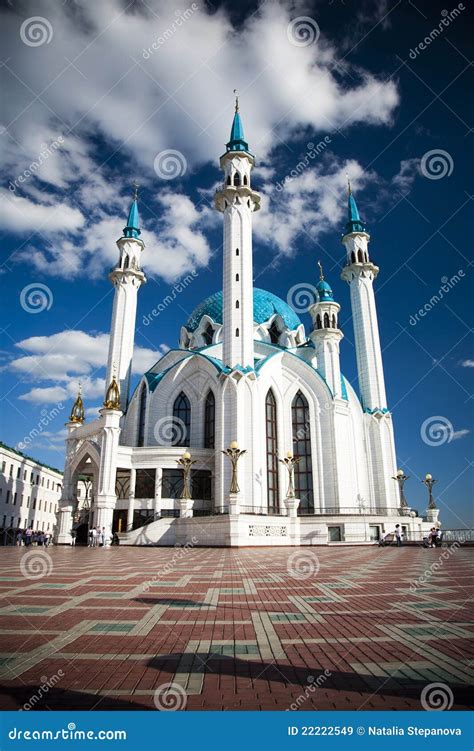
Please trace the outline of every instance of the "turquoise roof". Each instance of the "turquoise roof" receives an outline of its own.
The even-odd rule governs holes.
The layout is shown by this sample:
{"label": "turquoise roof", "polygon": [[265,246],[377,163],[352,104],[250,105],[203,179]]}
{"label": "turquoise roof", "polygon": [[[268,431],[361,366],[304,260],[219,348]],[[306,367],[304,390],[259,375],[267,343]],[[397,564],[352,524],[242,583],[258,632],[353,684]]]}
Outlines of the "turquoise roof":
{"label": "turquoise roof", "polygon": [[128,216],[127,225],[124,229],[124,237],[134,238],[137,239],[141,233],[139,227],[139,222],[138,203],[136,197],[132,203]]}
{"label": "turquoise roof", "polygon": [[[290,330],[296,329],[301,323],[299,317],[289,305],[280,298],[273,294],[264,290],[258,288],[254,288],[253,303],[254,322],[258,324],[266,322],[275,314],[279,314],[283,320],[286,327]],[[216,324],[222,324],[223,320],[223,292],[219,291],[202,301],[195,309],[185,325],[186,329],[191,332],[195,331],[198,327],[203,315],[208,315]]]}
{"label": "turquoise roof", "polygon": [[317,283],[316,288],[318,295],[318,300],[321,302],[334,302],[333,292],[330,286],[326,281],[322,279]]}
{"label": "turquoise roof", "polygon": [[347,233],[354,232],[365,232],[365,226],[360,217],[359,213],[354,196],[353,197],[352,191],[349,191],[348,200],[348,221],[346,225],[346,229]]}
{"label": "turquoise roof", "polygon": [[249,148],[248,144],[245,140],[242,121],[238,110],[236,110],[233,121],[231,130],[230,139],[226,146],[227,152],[232,151],[240,151],[249,152]]}

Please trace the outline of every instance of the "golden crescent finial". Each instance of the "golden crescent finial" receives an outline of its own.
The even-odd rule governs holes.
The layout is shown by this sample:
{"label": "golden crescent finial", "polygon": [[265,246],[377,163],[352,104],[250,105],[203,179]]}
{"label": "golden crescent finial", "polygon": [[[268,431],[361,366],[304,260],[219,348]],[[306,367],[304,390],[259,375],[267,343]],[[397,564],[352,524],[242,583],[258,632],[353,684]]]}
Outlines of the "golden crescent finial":
{"label": "golden crescent finial", "polygon": [[318,264],[320,272],[320,280],[323,281],[324,279],[323,268],[321,263],[318,259],[317,265]]}
{"label": "golden crescent finial", "polygon": [[238,90],[234,88],[233,92],[235,96],[235,112],[238,113],[239,111],[239,103]]}

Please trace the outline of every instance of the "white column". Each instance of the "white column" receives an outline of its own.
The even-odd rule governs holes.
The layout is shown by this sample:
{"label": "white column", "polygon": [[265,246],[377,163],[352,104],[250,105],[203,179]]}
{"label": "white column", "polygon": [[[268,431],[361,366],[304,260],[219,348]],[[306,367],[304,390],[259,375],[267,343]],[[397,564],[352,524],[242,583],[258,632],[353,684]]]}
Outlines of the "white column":
{"label": "white column", "polygon": [[134,513],[135,489],[136,483],[136,469],[132,468],[130,472],[130,479],[129,502],[127,514],[127,531],[131,531],[133,527]]}
{"label": "white column", "polygon": [[154,502],[154,508],[155,514],[161,514],[162,483],[163,467],[157,467],[155,471],[155,479]]}
{"label": "white column", "polygon": [[118,447],[120,431],[120,418],[122,414],[120,410],[102,408],[100,412],[104,421],[104,426],[102,432],[101,454],[98,481],[98,490],[95,501],[94,520],[94,525],[106,528],[106,534],[111,537],[113,513],[117,500],[115,491]]}

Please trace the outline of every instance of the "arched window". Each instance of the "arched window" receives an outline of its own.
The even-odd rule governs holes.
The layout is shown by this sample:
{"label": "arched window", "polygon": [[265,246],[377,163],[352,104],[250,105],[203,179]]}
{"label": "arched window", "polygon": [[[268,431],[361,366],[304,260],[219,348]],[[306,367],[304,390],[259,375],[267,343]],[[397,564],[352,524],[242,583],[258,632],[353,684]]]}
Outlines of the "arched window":
{"label": "arched window", "polygon": [[139,400],[138,432],[137,437],[137,446],[144,446],[145,438],[146,409],[146,398],[147,400],[146,386],[147,385],[143,384],[141,390]]}
{"label": "arched window", "polygon": [[125,255],[124,258],[124,269],[128,269],[129,267],[129,259],[128,255]]}
{"label": "arched window", "polygon": [[236,256],[239,256],[239,250],[237,247],[236,252]]}
{"label": "arched window", "polygon": [[338,327],[336,325],[336,318],[335,313],[332,317],[332,327],[334,328]]}
{"label": "arched window", "polygon": [[275,344],[279,344],[280,332],[277,326],[275,321],[273,321],[268,331],[269,333],[271,343]]}
{"label": "arched window", "polygon": [[238,172],[236,172],[234,176],[234,186],[239,187],[241,184],[241,180],[240,173]]}
{"label": "arched window", "polygon": [[209,390],[205,400],[204,421],[204,448],[215,448],[215,398],[212,390]]}
{"label": "arched window", "polygon": [[278,461],[277,452],[278,448],[277,439],[277,409],[275,397],[271,389],[267,392],[265,404],[266,428],[267,477],[267,492],[268,508],[278,512],[279,508],[279,493],[278,470]]}
{"label": "arched window", "polygon": [[362,250],[359,249],[358,254],[358,260],[361,264],[364,260]]}
{"label": "arched window", "polygon": [[351,255],[351,261],[352,263],[356,263],[356,257],[354,252],[352,250]]}
{"label": "arched window", "polygon": [[238,283],[239,279],[239,274],[237,273],[235,277],[235,281],[237,281]]}
{"label": "arched window", "polygon": [[328,313],[325,313],[324,316],[324,328],[330,328],[329,317]]}
{"label": "arched window", "polygon": [[314,510],[313,482],[312,473],[311,440],[310,421],[310,414],[309,405],[304,395],[299,391],[293,400],[292,407],[293,451],[294,455],[301,460],[295,466],[295,487],[296,497],[300,498],[300,510],[312,513]]}
{"label": "arched window", "polygon": [[231,178],[229,175],[227,178],[227,185],[231,185]]}
{"label": "arched window", "polygon": [[243,179],[243,183],[245,186],[248,185],[248,180],[246,175],[244,175]]}
{"label": "arched window", "polygon": [[212,344],[213,340],[213,336],[214,330],[211,324],[209,323],[205,329],[202,334],[203,339],[206,345],[208,345]]}
{"label": "arched window", "polygon": [[240,335],[239,328],[236,328],[235,335],[237,337],[241,336]]}
{"label": "arched window", "polygon": [[237,310],[238,308],[239,310],[240,306],[239,300],[237,300],[235,306]]}
{"label": "arched window", "polygon": [[172,445],[181,446],[188,446],[190,442],[191,409],[189,400],[185,394],[182,391],[175,400],[173,407],[173,426]]}
{"label": "arched window", "polygon": [[322,324],[321,317],[318,313],[317,318],[317,329],[321,329],[322,328]]}

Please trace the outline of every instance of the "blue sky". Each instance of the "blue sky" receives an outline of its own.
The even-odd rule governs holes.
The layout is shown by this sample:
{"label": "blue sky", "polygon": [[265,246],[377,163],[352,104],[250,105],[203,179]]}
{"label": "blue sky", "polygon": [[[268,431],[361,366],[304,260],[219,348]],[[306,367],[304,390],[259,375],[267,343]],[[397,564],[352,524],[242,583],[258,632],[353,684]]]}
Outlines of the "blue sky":
{"label": "blue sky", "polygon": [[[343,373],[356,386],[356,367],[348,287],[339,278],[344,256],[340,239],[345,220],[345,173],[350,175],[360,212],[371,235],[371,254],[380,267],[376,292],[389,404],[393,411],[399,465],[411,476],[405,490],[413,508],[425,508],[425,490],[419,481],[428,470],[438,479],[436,494],[446,527],[472,525],[472,382],[474,355],[471,333],[472,262],[469,213],[472,193],[468,28],[473,16],[468,3],[451,6],[435,2],[346,2],[241,4],[206,5],[154,1],[127,4],[114,0],[97,3],[40,1],[4,5],[2,23],[6,31],[2,80],[7,92],[0,129],[4,177],[0,207],[4,325],[2,351],[2,440],[54,466],[62,466],[64,426],[78,380],[82,380],[89,418],[101,403],[113,290],[106,277],[117,256],[115,242],[124,226],[134,179],[141,184],[140,210],[146,247],[142,260],[149,281],[139,292],[134,380],[178,340],[180,326],[203,297],[221,288],[221,217],[212,209],[212,196],[219,177],[218,159],[228,138],[233,112],[233,88],[238,88],[246,136],[257,159],[255,183],[263,196],[263,207],[255,222],[254,249],[255,284],[287,299],[290,288],[311,289],[318,279],[316,261],[320,259],[342,309],[340,319],[345,336],[340,349]],[[192,282],[147,326],[143,319],[166,298],[175,283],[192,272]]]}

